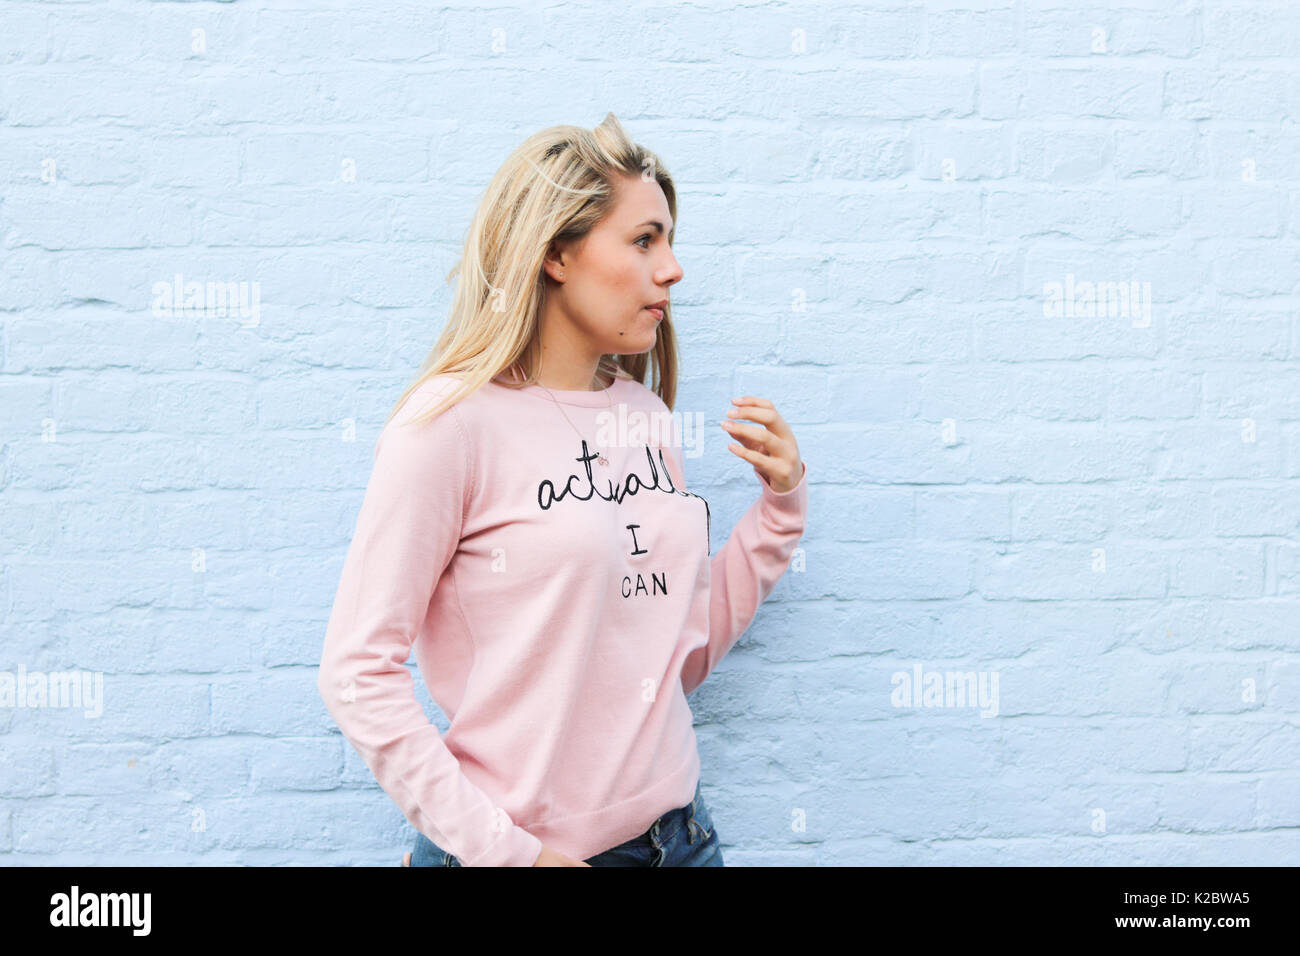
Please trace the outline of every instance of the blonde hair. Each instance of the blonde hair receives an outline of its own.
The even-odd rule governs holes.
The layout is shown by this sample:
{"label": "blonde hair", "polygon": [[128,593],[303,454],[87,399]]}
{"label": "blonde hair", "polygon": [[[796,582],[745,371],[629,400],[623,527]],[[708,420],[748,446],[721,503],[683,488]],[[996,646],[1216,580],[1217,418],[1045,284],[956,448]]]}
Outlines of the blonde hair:
{"label": "blonde hair", "polygon": [[[466,236],[462,256],[445,278],[459,275],[447,324],[413,381],[398,400],[385,423],[390,422],[413,393],[435,375],[451,373],[461,378],[460,385],[425,413],[410,419],[412,424],[429,420],[506,370],[517,388],[535,384],[540,350],[540,322],[546,289],[543,262],[552,240],[578,240],[613,209],[617,176],[653,177],[662,188],[675,226],[677,218],[674,182],[656,154],[632,141],[612,111],[593,129],[561,124],[533,134],[511,153],[487,186]],[[669,305],[657,327],[655,347],[644,354],[601,356],[596,374],[610,378],[622,374],[644,385],[648,365],[654,367],[651,388],[671,411],[675,400],[677,353]]]}

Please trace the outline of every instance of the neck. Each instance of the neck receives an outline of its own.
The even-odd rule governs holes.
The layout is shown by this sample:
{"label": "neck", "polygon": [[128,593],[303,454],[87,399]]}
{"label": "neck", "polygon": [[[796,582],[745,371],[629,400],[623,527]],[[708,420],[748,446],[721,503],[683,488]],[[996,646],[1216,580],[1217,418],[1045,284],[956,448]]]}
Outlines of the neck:
{"label": "neck", "polygon": [[553,375],[548,374],[546,370],[540,370],[536,377],[539,384],[546,388],[558,391],[604,391],[612,382],[597,379],[594,372],[586,380],[579,383],[566,379],[560,379]]}
{"label": "neck", "polygon": [[551,300],[544,306],[540,335],[539,366],[534,373],[538,383],[547,388],[570,391],[603,390],[610,383],[597,380],[596,373],[602,353],[594,349],[588,339],[564,314],[558,302]]}

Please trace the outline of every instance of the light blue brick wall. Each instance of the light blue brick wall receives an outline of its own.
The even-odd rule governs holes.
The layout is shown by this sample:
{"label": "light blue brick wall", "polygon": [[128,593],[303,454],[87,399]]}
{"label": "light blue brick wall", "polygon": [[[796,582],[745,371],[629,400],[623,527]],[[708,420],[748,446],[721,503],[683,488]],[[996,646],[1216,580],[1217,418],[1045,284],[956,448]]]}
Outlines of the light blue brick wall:
{"label": "light blue brick wall", "polygon": [[[678,409],[718,420],[736,393],[770,396],[795,429],[813,484],[804,551],[737,647],[694,697],[706,789],[730,864],[1300,864],[1300,127],[1300,9],[1291,3],[1049,3],[1020,0],[736,5],[466,4],[12,2],[0,4],[0,610],[4,670],[101,672],[103,715],[32,705],[0,708],[0,857],[7,863],[396,863],[414,833],[328,718],[315,686],[321,639],[384,416],[435,339],[451,297],[444,283],[480,189],[521,138],[551,123],[596,124],[608,109],[665,159],[679,184],[677,320],[685,368]],[[716,548],[757,490],[719,433],[689,466],[691,484],[711,500]],[[257,316],[154,314],[155,284],[186,280],[259,284]],[[893,680],[916,670],[996,676],[996,706],[901,706]],[[1047,314],[1051,283],[1136,283],[1147,307]]]}

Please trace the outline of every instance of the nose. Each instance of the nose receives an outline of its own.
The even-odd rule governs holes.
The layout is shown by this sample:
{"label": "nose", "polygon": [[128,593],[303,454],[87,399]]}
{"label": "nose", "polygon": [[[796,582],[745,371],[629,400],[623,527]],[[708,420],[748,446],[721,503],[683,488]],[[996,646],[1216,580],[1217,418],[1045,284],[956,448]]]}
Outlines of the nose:
{"label": "nose", "polygon": [[683,275],[683,271],[677,258],[669,251],[669,262],[662,270],[658,279],[661,284],[668,285],[672,285],[679,281]]}

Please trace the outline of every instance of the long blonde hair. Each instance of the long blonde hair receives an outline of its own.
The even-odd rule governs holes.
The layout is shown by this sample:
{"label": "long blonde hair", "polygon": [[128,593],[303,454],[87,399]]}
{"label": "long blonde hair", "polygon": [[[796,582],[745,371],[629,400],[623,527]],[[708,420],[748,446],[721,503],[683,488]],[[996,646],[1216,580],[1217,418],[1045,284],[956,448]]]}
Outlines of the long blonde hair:
{"label": "long blonde hair", "polygon": [[[511,153],[487,186],[466,236],[461,258],[446,276],[448,282],[459,273],[448,322],[411,384],[401,395],[385,422],[391,421],[412,394],[433,376],[454,372],[462,382],[430,410],[411,419],[411,424],[430,420],[507,369],[516,388],[535,384],[539,358],[541,313],[546,289],[543,262],[552,240],[579,240],[613,208],[615,179],[623,174],[654,178],[663,189],[674,224],[677,220],[674,182],[656,154],[632,141],[612,111],[592,130],[570,125],[557,125],[533,134]],[[654,378],[649,386],[672,411],[675,399],[677,352],[669,305],[657,327],[655,347],[644,354],[601,356],[596,374],[612,378],[621,373],[644,385],[648,366],[653,366]]]}

